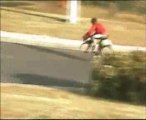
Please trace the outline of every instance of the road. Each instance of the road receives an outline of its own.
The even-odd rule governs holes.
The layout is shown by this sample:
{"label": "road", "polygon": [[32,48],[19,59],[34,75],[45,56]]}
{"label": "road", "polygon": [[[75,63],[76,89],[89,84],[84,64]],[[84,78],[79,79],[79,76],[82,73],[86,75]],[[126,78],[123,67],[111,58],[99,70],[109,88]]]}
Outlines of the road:
{"label": "road", "polygon": [[82,82],[83,83],[85,83],[89,82],[90,78],[91,63],[90,62],[92,58],[93,57],[89,54],[82,53],[81,51],[70,50],[51,48],[44,48],[32,46],[17,44],[11,43],[1,42],[1,82],[4,83],[14,83],[27,84],[38,85],[47,86],[68,87],[74,87],[78,88],[83,86]]}

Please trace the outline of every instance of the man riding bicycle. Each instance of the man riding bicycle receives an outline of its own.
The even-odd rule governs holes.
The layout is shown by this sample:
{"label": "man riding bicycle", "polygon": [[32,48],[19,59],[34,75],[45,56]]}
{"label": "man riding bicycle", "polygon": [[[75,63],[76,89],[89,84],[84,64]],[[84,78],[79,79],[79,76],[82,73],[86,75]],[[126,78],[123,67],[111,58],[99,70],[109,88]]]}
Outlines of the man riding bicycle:
{"label": "man riding bicycle", "polygon": [[88,43],[88,46],[86,51],[88,51],[88,50],[91,46],[91,44],[94,44],[94,48],[93,52],[97,52],[97,50],[100,50],[100,45],[99,48],[97,43],[98,41],[100,42],[104,39],[105,39],[108,37],[108,33],[104,25],[98,22],[97,17],[96,19],[95,17],[91,19],[91,23],[92,25],[88,32],[83,36],[84,43],[82,44],[87,43]]}

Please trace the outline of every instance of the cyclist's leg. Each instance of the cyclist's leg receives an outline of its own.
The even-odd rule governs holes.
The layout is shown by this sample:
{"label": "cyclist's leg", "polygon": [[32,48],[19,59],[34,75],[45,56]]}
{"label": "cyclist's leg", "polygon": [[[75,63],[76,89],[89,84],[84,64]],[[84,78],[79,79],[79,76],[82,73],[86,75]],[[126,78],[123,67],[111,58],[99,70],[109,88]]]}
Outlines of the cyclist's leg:
{"label": "cyclist's leg", "polygon": [[96,52],[98,49],[98,43],[97,45],[98,41],[97,39],[94,39],[94,48],[93,52]]}
{"label": "cyclist's leg", "polygon": [[98,44],[97,44],[102,36],[101,34],[96,34],[92,36],[92,40],[93,38],[95,48],[94,48],[93,52],[97,52],[98,50]]}
{"label": "cyclist's leg", "polygon": [[91,43],[90,45],[89,43],[85,51],[85,52],[89,52],[88,51],[91,47]]}
{"label": "cyclist's leg", "polygon": [[102,46],[101,44],[102,40],[100,40],[98,46],[98,52],[101,52]]}
{"label": "cyclist's leg", "polygon": [[89,37],[85,40],[83,41],[86,43],[91,42],[92,41],[92,37]]}
{"label": "cyclist's leg", "polygon": [[89,37],[87,39],[83,40],[83,42],[80,46],[81,49],[82,45],[87,44],[88,44],[89,40],[90,40]]}
{"label": "cyclist's leg", "polygon": [[91,48],[93,41],[91,37],[88,37],[84,42],[83,44],[87,44],[88,45],[85,51],[85,52],[89,52],[87,51]]}
{"label": "cyclist's leg", "polygon": [[[95,49],[94,50],[95,52],[98,51],[100,52],[102,48],[101,43],[103,38],[104,39],[108,37],[105,35],[99,34],[95,34],[94,36],[93,34],[93,39],[95,42],[94,41]],[[96,43],[100,42],[99,43],[99,44]]]}

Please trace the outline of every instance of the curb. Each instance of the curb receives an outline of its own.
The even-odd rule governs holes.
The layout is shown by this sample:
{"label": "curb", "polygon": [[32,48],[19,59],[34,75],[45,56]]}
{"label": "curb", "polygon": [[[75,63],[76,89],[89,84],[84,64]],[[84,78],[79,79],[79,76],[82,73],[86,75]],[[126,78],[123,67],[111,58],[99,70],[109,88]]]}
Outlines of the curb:
{"label": "curb", "polygon": [[47,47],[60,48],[65,49],[80,50],[79,47],[82,42],[83,41],[74,40],[60,39],[62,38],[51,37],[44,35],[37,35],[27,34],[19,33],[9,32],[1,31],[1,41],[4,42],[16,43],[28,45],[32,45],[36,46]]}
{"label": "curb", "polygon": [[[44,35],[38,35],[28,34],[20,33],[10,32],[2,31],[0,32],[1,36],[1,41],[4,42],[16,43],[28,45],[31,45],[43,47],[49,47],[58,48],[67,49],[76,50],[80,50],[79,47],[82,42],[83,41],[75,40],[65,39],[61,38],[51,37]],[[146,47],[132,46],[113,45],[113,50],[117,52],[126,52],[137,51],[141,51],[146,52]]]}

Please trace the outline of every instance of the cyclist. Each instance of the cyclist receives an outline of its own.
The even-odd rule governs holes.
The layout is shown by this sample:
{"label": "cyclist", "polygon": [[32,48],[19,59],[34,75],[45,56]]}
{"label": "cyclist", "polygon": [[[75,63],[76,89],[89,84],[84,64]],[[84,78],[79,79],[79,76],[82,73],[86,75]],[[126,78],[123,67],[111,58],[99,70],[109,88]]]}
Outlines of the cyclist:
{"label": "cyclist", "polygon": [[92,25],[88,31],[83,37],[83,40],[86,41],[82,44],[87,43],[88,43],[88,46],[86,51],[90,48],[91,44],[94,44],[94,48],[95,47],[93,51],[93,52],[97,52],[97,50],[100,50],[100,45],[98,49],[98,46],[97,42],[100,40],[101,43],[101,40],[106,39],[108,37],[108,33],[106,27],[101,23],[99,23],[96,17],[93,18],[91,18],[91,23]]}

